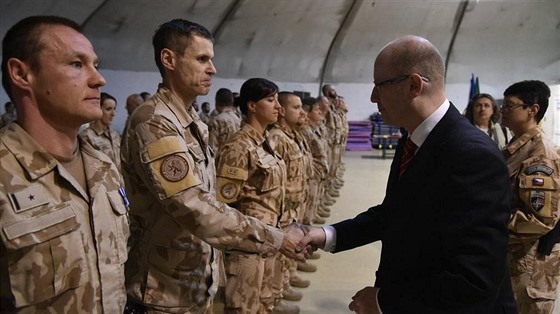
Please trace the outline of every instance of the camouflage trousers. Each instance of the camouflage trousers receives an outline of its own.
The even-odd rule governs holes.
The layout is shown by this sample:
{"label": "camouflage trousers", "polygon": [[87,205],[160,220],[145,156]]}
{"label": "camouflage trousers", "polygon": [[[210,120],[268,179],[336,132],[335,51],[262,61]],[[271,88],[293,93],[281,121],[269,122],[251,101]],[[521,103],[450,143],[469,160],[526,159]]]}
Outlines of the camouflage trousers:
{"label": "camouflage trousers", "polygon": [[226,276],[225,301],[224,314],[233,313],[237,314],[240,313],[254,314],[271,313],[274,306],[274,301],[272,289],[275,258],[265,259],[255,255],[246,255],[224,254]]}
{"label": "camouflage trousers", "polygon": [[322,193],[324,183],[325,182],[313,179],[309,180],[308,187],[308,191],[307,208],[302,210],[303,214],[303,218],[302,222],[305,224],[311,224],[317,213],[320,204],[320,200]]}
{"label": "camouflage trousers", "polygon": [[276,261],[274,269],[273,295],[274,299],[274,304],[276,305],[282,300],[283,296],[284,289],[289,288],[289,284],[290,274],[289,270],[292,263],[293,262],[297,269],[297,265],[295,261],[280,254],[276,255]]}
{"label": "camouflage trousers", "polygon": [[[155,305],[146,305],[143,313],[148,314],[171,314],[169,313],[178,314],[213,314],[213,301],[210,297],[206,302],[206,304],[202,306],[197,305],[192,307],[167,307]],[[129,313],[135,313],[133,312],[128,312]],[[125,314],[127,313],[125,310]]]}
{"label": "camouflage trousers", "polygon": [[552,252],[549,256],[544,256],[536,252],[537,242],[526,250],[517,250],[508,254],[508,260],[511,271],[512,279],[512,286],[518,309],[520,314],[552,314],[554,309],[554,305],[560,280],[560,245],[558,242],[554,247]]}

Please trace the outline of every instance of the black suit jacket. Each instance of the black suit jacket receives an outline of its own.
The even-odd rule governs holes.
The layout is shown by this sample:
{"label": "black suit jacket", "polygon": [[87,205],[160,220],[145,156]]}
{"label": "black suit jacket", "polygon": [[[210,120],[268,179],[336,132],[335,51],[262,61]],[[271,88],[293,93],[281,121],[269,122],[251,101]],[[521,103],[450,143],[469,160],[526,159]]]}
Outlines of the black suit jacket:
{"label": "black suit jacket", "polygon": [[510,196],[508,173],[504,159],[496,144],[485,134],[472,125],[451,105],[441,121],[436,125],[414,157],[405,173],[399,179],[398,170],[406,136],[401,139],[392,163],[384,203],[371,208],[354,218],[333,225],[337,233],[336,252],[347,250],[379,240],[383,243],[380,264],[376,276],[375,286],[380,288],[378,299],[383,313],[516,313],[506,261],[506,246],[508,238],[507,222],[509,218]]}

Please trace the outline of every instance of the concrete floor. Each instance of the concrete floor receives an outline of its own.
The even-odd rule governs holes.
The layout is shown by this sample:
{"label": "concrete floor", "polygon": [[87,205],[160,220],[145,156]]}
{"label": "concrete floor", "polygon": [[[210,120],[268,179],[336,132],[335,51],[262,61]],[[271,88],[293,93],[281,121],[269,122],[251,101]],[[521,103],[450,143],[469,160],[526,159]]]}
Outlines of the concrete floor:
{"label": "concrete floor", "polygon": [[[319,267],[315,273],[307,273],[299,272],[300,276],[311,281],[310,287],[301,289],[293,288],[303,293],[303,300],[296,302],[286,302],[299,305],[302,314],[332,314],[351,313],[348,307],[352,296],[364,287],[373,285],[375,278],[375,271],[378,266],[380,256],[381,244],[379,242],[349,251],[335,254],[328,253],[320,250],[321,259],[309,261]],[[331,216],[326,218],[327,224],[336,222],[353,217],[370,207],[379,204],[384,197],[386,184],[392,157],[391,151],[388,151],[387,159],[382,159],[380,150],[372,151],[347,151],[344,157],[346,168],[344,175],[345,184],[340,191],[340,196],[332,207]],[[222,313],[222,304],[215,304],[214,310],[216,314]],[[560,313],[560,298],[557,298],[555,313]]]}
{"label": "concrete floor", "polygon": [[[375,280],[375,271],[378,266],[380,255],[381,244],[378,242],[352,250],[335,254],[320,251],[321,259],[309,261],[319,267],[316,273],[305,273],[299,272],[300,276],[311,281],[311,287],[296,290],[303,292],[303,299],[297,303],[301,309],[301,313],[350,313],[348,306],[353,295],[358,291],[367,286],[372,286]],[[377,151],[347,151],[344,158],[346,166],[344,177],[345,183],[340,192],[340,196],[332,207],[331,216],[327,218],[327,223],[333,223],[353,217],[370,207],[379,204],[383,199],[392,156],[384,160],[380,158],[381,152]],[[378,157],[376,158],[363,158],[368,157]]]}

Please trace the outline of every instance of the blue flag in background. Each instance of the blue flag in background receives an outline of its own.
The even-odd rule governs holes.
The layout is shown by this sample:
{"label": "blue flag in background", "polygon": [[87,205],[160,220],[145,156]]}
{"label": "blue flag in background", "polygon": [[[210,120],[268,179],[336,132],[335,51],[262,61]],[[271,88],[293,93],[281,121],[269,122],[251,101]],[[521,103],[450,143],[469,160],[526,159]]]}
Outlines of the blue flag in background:
{"label": "blue flag in background", "polygon": [[475,79],[474,72],[471,77],[470,83],[469,100],[469,101],[473,99],[474,97],[475,96],[480,93],[479,84],[479,80],[477,76]]}

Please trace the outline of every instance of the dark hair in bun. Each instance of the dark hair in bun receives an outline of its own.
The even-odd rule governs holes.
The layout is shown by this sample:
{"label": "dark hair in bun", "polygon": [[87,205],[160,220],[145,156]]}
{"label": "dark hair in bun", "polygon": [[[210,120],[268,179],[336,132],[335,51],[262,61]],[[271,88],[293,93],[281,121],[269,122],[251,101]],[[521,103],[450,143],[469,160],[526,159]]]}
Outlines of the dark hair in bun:
{"label": "dark hair in bun", "polygon": [[277,85],[271,81],[263,78],[251,78],[244,82],[240,90],[239,97],[235,98],[235,105],[239,107],[241,111],[244,115],[247,115],[248,109],[247,105],[248,101],[252,101],[256,102],[262,99],[273,95],[278,93],[279,89]]}

